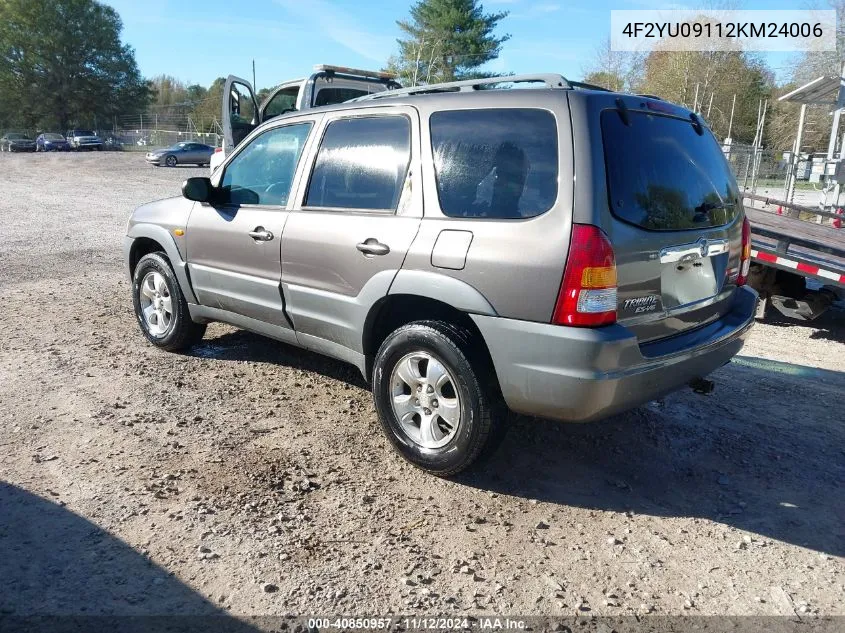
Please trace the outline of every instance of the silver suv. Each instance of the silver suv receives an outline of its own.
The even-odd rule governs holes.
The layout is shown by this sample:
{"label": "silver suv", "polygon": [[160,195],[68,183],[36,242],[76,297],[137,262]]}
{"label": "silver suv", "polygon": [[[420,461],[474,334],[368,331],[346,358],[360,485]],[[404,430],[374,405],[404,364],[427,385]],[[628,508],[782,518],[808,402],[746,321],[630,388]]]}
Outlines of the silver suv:
{"label": "silver suv", "polygon": [[[168,351],[186,348],[200,340],[209,321],[221,321],[355,364],[371,384],[381,426],[397,450],[413,463],[437,475],[456,474],[494,446],[505,428],[505,405],[515,412],[570,421],[595,420],[636,406],[701,379],[737,354],[753,322],[757,295],[746,284],[750,252],[749,232],[735,181],[711,131],[695,113],[651,97],[605,92],[549,74],[468,81],[385,92],[355,101],[276,117],[253,130],[212,177],[187,179],[182,196],[138,207],[129,222],[125,253],[138,323],[151,343]],[[511,84],[525,84],[526,90],[502,89]]]}

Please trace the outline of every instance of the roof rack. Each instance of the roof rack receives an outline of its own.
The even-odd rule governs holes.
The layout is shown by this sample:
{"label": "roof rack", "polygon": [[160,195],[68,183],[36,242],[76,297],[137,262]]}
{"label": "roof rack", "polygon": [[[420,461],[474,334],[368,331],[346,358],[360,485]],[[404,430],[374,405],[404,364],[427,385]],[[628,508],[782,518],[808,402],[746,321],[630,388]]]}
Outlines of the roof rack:
{"label": "roof rack", "polygon": [[434,84],[385,91],[367,95],[357,98],[351,101],[362,101],[407,95],[430,94],[442,92],[469,92],[483,89],[483,86],[507,83],[543,83],[547,89],[570,89],[574,86],[561,75],[549,73],[550,74],[531,74],[491,77]]}
{"label": "roof rack", "polygon": [[571,81],[570,84],[572,88],[592,90],[600,91],[605,92],[614,92],[609,89],[597,85],[584,82],[579,82]]}

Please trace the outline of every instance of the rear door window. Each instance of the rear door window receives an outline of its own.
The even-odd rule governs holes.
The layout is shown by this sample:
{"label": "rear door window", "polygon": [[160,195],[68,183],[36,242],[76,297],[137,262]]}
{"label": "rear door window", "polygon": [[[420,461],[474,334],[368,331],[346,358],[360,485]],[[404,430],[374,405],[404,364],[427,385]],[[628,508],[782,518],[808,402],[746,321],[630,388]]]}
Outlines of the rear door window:
{"label": "rear door window", "polygon": [[678,230],[716,227],[728,224],[737,216],[739,199],[735,180],[717,142],[710,131],[705,128],[700,136],[690,120],[643,112],[628,111],[630,125],[625,124],[617,110],[605,110],[600,114],[610,205],[614,215],[625,221],[650,230]]}
{"label": "rear door window", "polygon": [[496,109],[443,111],[432,114],[430,118],[431,137],[440,208],[447,217],[461,217],[509,219],[530,218],[546,212],[552,207],[557,197],[558,183],[558,134],[554,116],[548,111],[537,109],[502,108]]}
{"label": "rear door window", "polygon": [[396,209],[405,180],[410,160],[410,121],[406,116],[385,115],[373,117],[359,117],[336,120],[328,125],[321,143],[305,200],[305,207],[392,211]]}

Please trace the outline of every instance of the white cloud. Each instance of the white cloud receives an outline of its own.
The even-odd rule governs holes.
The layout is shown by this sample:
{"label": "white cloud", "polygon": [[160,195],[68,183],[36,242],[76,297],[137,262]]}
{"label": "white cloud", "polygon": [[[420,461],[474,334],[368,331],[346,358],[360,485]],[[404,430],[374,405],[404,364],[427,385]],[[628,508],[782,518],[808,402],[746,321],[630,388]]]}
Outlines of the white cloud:
{"label": "white cloud", "polygon": [[[277,4],[306,23],[313,31],[314,42],[318,42],[320,37],[327,37],[363,57],[381,64],[385,63],[395,47],[395,38],[386,35],[374,33],[364,28],[354,16],[326,0],[312,0],[306,3],[296,0],[274,0]],[[326,60],[337,64],[343,61]]]}

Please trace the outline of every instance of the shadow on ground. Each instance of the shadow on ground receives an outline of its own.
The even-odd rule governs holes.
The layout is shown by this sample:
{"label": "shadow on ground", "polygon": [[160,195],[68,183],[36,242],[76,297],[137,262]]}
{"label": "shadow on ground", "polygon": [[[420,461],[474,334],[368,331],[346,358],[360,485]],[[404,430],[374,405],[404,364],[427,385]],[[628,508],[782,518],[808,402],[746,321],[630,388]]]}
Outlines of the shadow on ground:
{"label": "shadow on ground", "polygon": [[[701,397],[687,391],[598,423],[577,425],[513,416],[511,428],[502,445],[488,464],[457,478],[460,484],[563,505],[664,516],[707,518],[743,530],[831,554],[845,556],[845,448],[845,374],[751,357],[742,357],[714,373],[716,393]],[[246,332],[239,331],[206,341],[191,353],[221,360],[249,360],[315,372],[366,389],[358,371],[353,367]]]}
{"label": "shadow on ground", "polygon": [[809,335],[811,339],[829,340],[840,343],[845,343],[845,303],[840,301],[812,321],[801,321],[784,316],[773,307],[766,312],[765,323],[779,327],[800,328],[809,328],[816,331]]}
{"label": "shadow on ground", "polygon": [[713,375],[718,387],[712,396],[696,396],[687,391],[593,425],[566,425],[519,417],[493,462],[461,479],[466,485],[571,506],[662,516],[707,518],[742,530],[838,556],[845,556],[845,448],[844,374],[750,357],[742,357]]}
{"label": "shadow on ground", "polygon": [[194,630],[251,633],[253,628],[231,617],[128,545],[84,518],[59,505],[5,482],[0,482],[0,577],[3,581],[0,596],[0,630],[40,630],[185,631]]}

